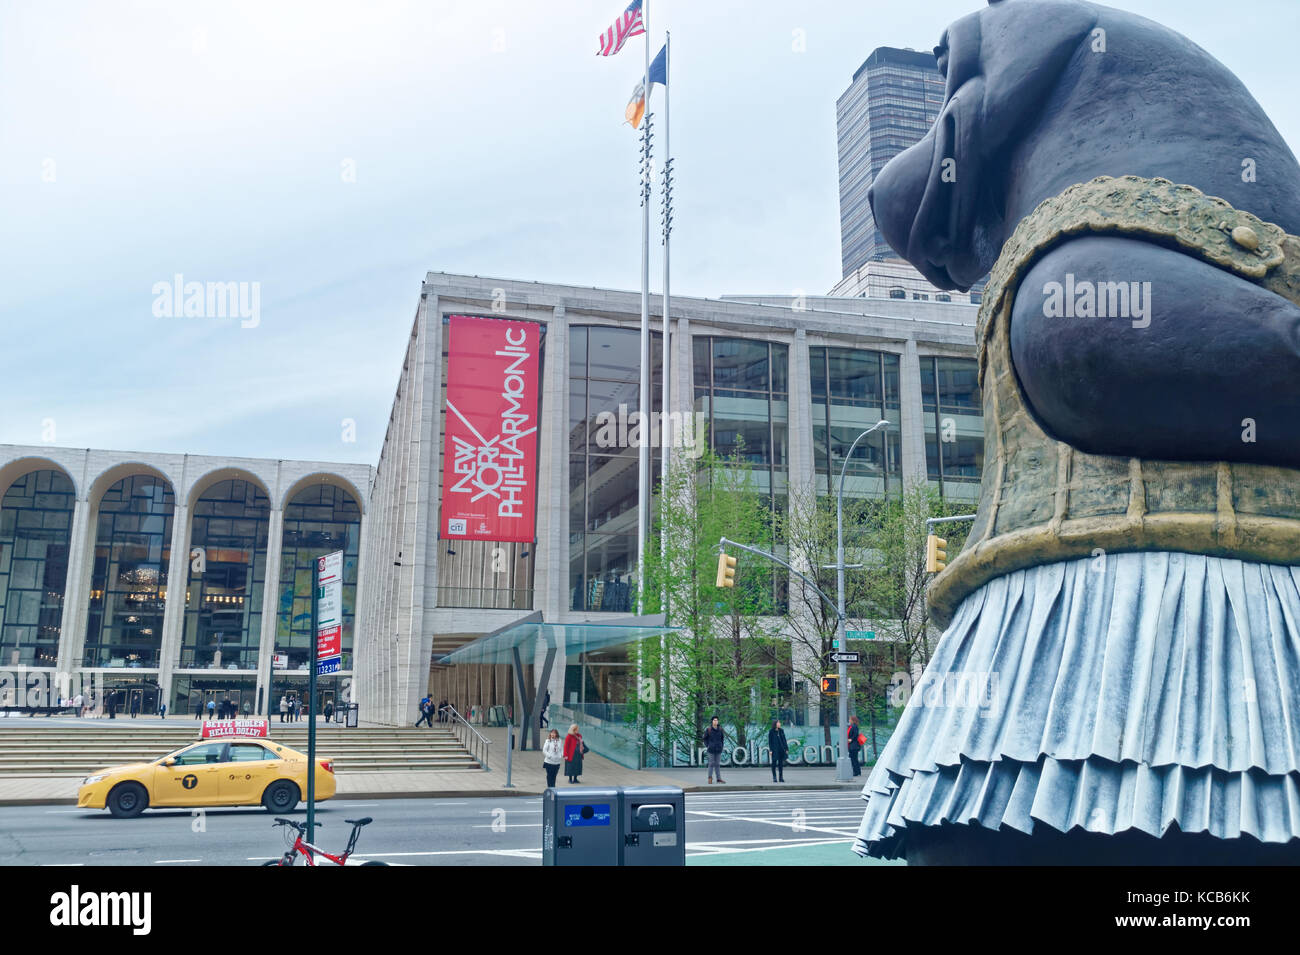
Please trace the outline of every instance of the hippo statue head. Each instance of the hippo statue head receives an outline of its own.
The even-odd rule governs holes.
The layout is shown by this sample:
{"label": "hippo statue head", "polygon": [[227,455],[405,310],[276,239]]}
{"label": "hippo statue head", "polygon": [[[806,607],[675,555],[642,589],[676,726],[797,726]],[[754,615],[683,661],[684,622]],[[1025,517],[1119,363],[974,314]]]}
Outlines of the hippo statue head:
{"label": "hippo statue head", "polygon": [[[1300,167],[1264,112],[1231,72],[1181,35],[1147,19],[1082,0],[992,0],[987,7],[948,26],[934,52],[946,82],[944,103],[936,123],[922,140],[893,159],[877,177],[868,195],[874,216],[888,243],[940,289],[967,288],[990,270],[1003,243],[1020,219],[1042,200],[1100,175],[1161,177],[1192,185],[1296,233],[1300,224]],[[1242,181],[1242,161],[1270,168],[1270,184]]]}
{"label": "hippo statue head", "polygon": [[[1151,20],[1082,0],[991,0],[988,6],[949,25],[934,53],[946,83],[945,102],[931,131],[884,166],[868,195],[874,216],[887,241],[937,287],[966,289],[989,272],[1016,225],[1044,200],[1101,176],[1159,178],[1193,187],[1295,234],[1300,233],[1300,164],[1257,102],[1230,71],[1190,40]],[[1300,467],[1300,307],[1248,280],[1138,235],[1070,238],[1047,252],[1018,283],[1010,327],[1012,358],[1028,409],[1047,434],[1090,453],[1181,460],[1245,461]],[[1133,322],[1054,319],[1044,304],[1045,289],[1074,287],[1075,278],[1151,290]]]}

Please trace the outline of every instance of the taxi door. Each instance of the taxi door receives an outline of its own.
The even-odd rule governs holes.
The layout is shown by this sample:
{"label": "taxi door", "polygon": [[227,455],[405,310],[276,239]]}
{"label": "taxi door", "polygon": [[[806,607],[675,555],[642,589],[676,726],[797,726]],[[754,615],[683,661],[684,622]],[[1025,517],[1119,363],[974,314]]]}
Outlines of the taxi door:
{"label": "taxi door", "polygon": [[228,744],[224,742],[204,742],[173,754],[175,762],[170,766],[160,763],[155,766],[154,783],[150,804],[157,806],[211,806],[220,804],[220,780]]}
{"label": "taxi door", "polygon": [[277,777],[281,762],[280,758],[257,742],[231,742],[229,760],[223,764],[218,788],[222,804],[259,804],[266,787]]}

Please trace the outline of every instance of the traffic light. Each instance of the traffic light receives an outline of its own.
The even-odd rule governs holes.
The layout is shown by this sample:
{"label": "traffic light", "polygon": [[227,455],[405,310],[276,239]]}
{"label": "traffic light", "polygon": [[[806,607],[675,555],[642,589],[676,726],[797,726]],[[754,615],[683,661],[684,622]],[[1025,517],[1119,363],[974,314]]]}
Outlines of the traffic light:
{"label": "traffic light", "polygon": [[838,675],[826,675],[822,677],[821,686],[821,695],[838,695]]}
{"label": "traffic light", "polygon": [[719,557],[716,587],[734,587],[736,570],[737,558],[720,552]]}
{"label": "traffic light", "polygon": [[946,549],[947,541],[932,533],[927,537],[926,546],[926,573],[937,573],[945,568],[947,556]]}

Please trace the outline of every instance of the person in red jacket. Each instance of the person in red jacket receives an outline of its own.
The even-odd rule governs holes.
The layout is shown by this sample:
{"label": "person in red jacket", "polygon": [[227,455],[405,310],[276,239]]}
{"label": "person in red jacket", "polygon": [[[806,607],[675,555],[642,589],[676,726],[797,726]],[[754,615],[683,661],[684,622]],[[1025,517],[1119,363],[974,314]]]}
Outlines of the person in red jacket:
{"label": "person in red jacket", "polygon": [[577,723],[571,725],[569,732],[565,739],[564,746],[565,772],[570,783],[577,784],[583,769],[583,756],[588,750],[579,731]]}

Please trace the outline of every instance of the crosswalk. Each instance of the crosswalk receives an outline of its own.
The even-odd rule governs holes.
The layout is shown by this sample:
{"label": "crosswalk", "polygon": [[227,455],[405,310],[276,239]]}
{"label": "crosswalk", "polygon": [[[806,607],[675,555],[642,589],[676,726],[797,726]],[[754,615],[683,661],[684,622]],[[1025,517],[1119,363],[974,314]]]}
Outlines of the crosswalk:
{"label": "crosswalk", "polygon": [[[863,814],[863,803],[857,792],[797,791],[779,793],[767,792],[737,792],[687,795],[687,855],[758,852],[781,848],[848,843],[855,837]],[[740,839],[714,837],[715,832],[725,835],[726,823],[736,823],[735,829],[745,829],[751,837]],[[755,825],[772,828],[770,836],[752,834]]]}

